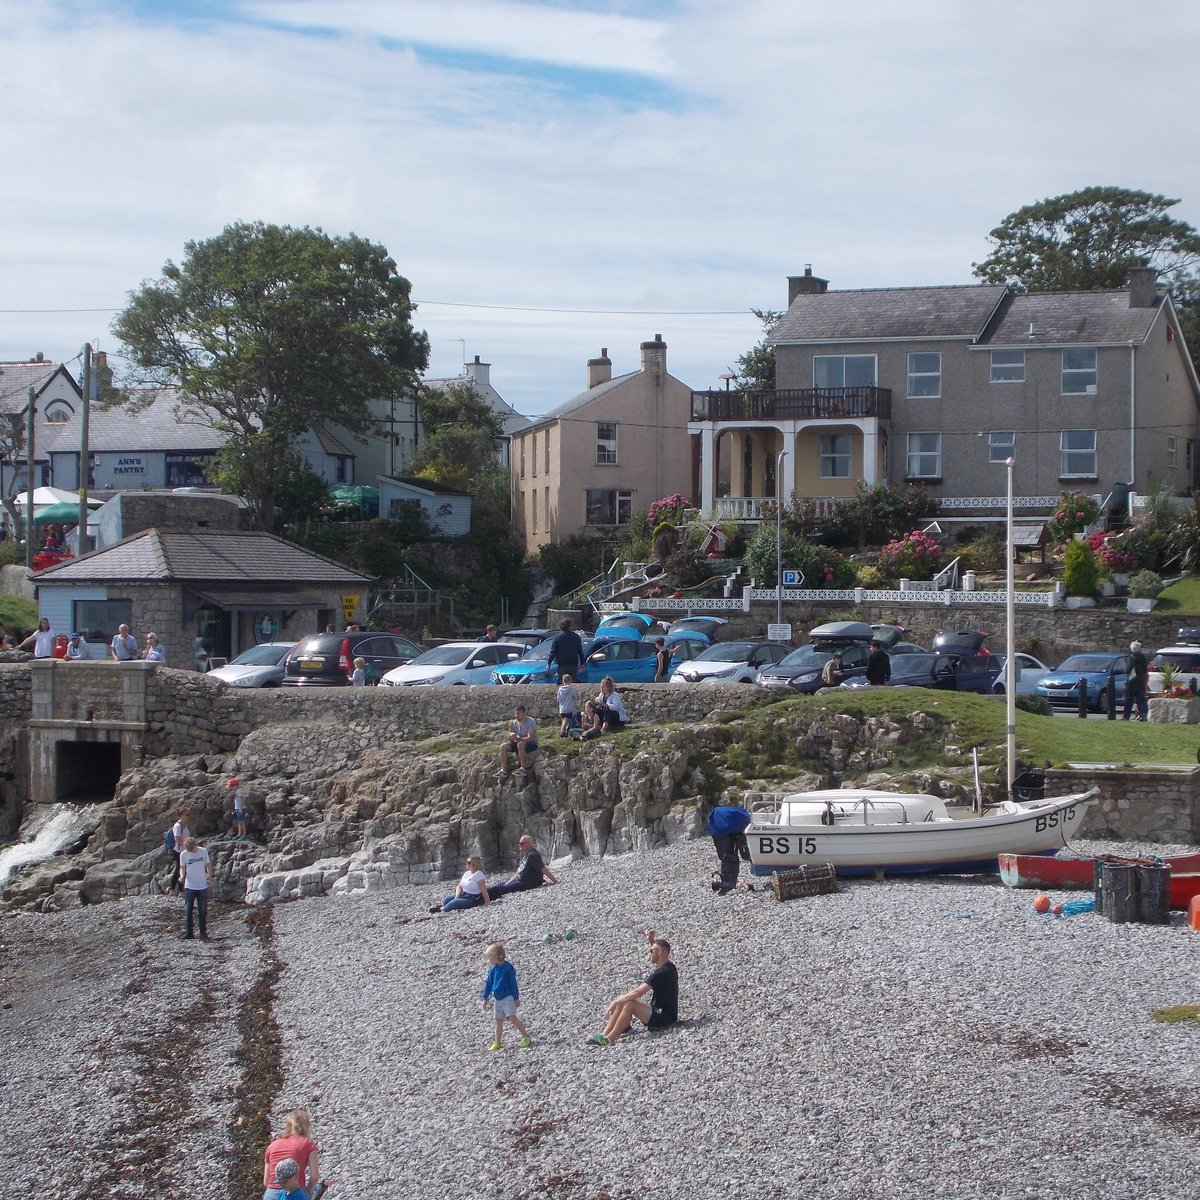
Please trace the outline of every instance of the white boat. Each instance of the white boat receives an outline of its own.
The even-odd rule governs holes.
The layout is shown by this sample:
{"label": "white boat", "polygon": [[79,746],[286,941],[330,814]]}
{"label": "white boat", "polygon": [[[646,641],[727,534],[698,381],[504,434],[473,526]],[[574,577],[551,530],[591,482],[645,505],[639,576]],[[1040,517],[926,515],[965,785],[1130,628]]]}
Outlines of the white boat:
{"label": "white boat", "polygon": [[743,800],[753,819],[746,833],[753,873],[761,875],[811,864],[833,863],[839,874],[936,872],[963,873],[996,872],[999,853],[1047,854],[1062,848],[1078,831],[1088,807],[1098,797],[1097,787],[1081,794],[1022,802],[1006,800],[977,814],[951,815],[942,799],[924,794],[904,794],[871,789],[841,789],[790,794],[752,793]]}

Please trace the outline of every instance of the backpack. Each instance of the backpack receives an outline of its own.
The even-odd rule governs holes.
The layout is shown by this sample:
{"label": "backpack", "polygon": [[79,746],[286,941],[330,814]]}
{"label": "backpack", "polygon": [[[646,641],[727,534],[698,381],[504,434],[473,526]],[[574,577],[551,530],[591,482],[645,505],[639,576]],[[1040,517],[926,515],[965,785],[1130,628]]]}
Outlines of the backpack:
{"label": "backpack", "polygon": [[175,848],[175,841],[172,824],[166,831],[163,842],[163,848],[170,852],[174,852]]}

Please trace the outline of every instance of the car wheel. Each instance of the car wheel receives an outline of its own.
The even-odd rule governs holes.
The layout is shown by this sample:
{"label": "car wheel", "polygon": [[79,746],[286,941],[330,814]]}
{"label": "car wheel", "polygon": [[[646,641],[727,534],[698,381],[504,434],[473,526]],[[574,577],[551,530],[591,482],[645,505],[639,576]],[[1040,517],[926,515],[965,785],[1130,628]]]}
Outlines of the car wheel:
{"label": "car wheel", "polygon": [[1002,696],[1006,694],[1005,684],[997,681],[993,686],[993,694]]}

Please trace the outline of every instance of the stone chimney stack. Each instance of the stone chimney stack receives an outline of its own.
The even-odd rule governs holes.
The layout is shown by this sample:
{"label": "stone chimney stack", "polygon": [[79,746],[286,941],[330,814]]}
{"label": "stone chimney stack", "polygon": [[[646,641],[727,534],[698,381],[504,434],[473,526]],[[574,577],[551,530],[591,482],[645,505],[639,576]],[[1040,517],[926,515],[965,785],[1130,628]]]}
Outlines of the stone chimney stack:
{"label": "stone chimney stack", "polygon": [[1129,305],[1132,308],[1153,307],[1157,298],[1157,271],[1154,267],[1144,265],[1131,268],[1129,274]]}
{"label": "stone chimney stack", "polygon": [[466,377],[476,385],[478,390],[482,391],[490,388],[490,363],[481,363],[479,355],[475,355],[473,362],[465,365]]}
{"label": "stone chimney stack", "polygon": [[588,379],[587,385],[589,390],[611,380],[612,376],[612,362],[608,355],[607,348],[602,348],[598,358],[589,359],[587,363]]}
{"label": "stone chimney stack", "polygon": [[807,294],[825,294],[828,289],[828,280],[813,275],[811,265],[806,263],[803,276],[788,276],[788,306],[795,300],[798,295]]}
{"label": "stone chimney stack", "polygon": [[666,344],[663,340],[661,333],[656,333],[654,340],[641,343],[642,371],[653,374],[659,380],[666,374]]}

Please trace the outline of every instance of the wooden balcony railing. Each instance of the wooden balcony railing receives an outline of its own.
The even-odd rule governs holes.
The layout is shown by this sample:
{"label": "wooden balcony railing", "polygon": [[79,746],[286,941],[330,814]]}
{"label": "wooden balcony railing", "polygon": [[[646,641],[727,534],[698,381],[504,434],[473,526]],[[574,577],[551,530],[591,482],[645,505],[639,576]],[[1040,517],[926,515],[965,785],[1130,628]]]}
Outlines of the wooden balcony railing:
{"label": "wooden balcony railing", "polygon": [[770,391],[692,391],[691,396],[691,420],[696,421],[757,421],[777,419],[808,420],[847,418],[867,418],[890,419],[891,389],[876,387],[785,389]]}

